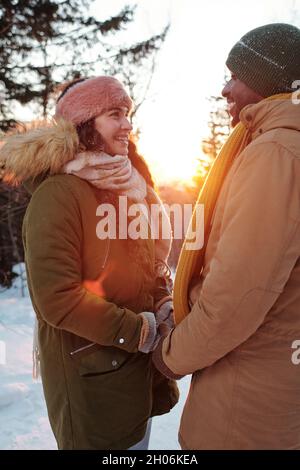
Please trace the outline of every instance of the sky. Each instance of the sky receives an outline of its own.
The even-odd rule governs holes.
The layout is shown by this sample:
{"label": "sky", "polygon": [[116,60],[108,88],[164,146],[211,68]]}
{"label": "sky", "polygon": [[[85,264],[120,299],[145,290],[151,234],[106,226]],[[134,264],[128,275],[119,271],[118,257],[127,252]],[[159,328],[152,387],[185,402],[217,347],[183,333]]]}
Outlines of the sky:
{"label": "sky", "polygon": [[[201,155],[201,140],[208,134],[207,125],[210,110],[207,98],[211,95],[219,95],[222,89],[227,55],[234,43],[246,32],[260,25],[275,22],[289,22],[300,26],[300,15],[297,23],[297,9],[300,14],[300,1],[280,0],[252,0],[251,2],[232,0],[223,1],[219,0],[139,0],[136,18],[137,29],[141,28],[144,37],[160,31],[166,23],[170,22],[171,26],[167,39],[160,53],[158,64],[148,96],[148,100],[143,105],[138,115],[138,121],[141,131],[139,146],[142,153],[150,163],[156,177],[161,182],[172,179],[189,179],[195,171],[197,160]],[[101,0],[95,2],[95,15],[99,14],[105,3],[110,4],[105,13],[117,11],[120,6],[124,5],[124,1],[112,0],[108,2]],[[137,30],[136,34],[142,33]]]}
{"label": "sky", "polygon": [[139,144],[139,150],[148,161],[158,183],[190,179],[194,173],[197,166],[197,159],[202,155],[201,142],[208,134],[207,124],[209,117],[210,106],[207,98],[212,95],[220,95],[223,86],[226,58],[232,46],[248,31],[263,24],[278,22],[287,22],[300,27],[300,0],[225,0],[95,0],[91,8],[91,13],[99,19],[105,19],[117,13],[127,4],[138,4],[134,22],[124,34],[129,42],[139,41],[162,31],[165,25],[170,23],[170,31],[160,52],[155,73],[145,102],[138,112],[137,120],[141,133]]}

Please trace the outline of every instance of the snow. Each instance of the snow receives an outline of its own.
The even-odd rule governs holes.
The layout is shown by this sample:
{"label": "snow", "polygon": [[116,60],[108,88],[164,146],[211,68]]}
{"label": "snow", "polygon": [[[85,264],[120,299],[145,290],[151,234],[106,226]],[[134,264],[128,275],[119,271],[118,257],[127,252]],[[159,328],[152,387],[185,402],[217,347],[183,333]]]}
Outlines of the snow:
{"label": "snow", "polygon": [[[16,279],[12,288],[0,292],[0,420],[2,424],[0,428],[0,450],[7,450],[16,449],[31,450],[57,449],[56,442],[52,433],[48,419],[41,381],[32,380],[32,341],[35,316],[27,290],[23,264],[16,268],[24,274]],[[153,419],[149,449],[166,449],[171,450],[180,449],[177,438],[178,428],[183,407],[189,388],[190,376],[186,376],[178,382],[181,394],[180,400],[170,413]]]}

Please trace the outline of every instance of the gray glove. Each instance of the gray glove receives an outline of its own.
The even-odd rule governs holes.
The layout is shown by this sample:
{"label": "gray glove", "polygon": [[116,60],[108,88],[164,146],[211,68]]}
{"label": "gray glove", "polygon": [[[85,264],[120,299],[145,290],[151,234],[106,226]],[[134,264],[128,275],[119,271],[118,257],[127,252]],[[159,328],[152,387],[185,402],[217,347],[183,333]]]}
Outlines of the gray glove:
{"label": "gray glove", "polygon": [[174,325],[173,306],[173,302],[169,300],[162,304],[161,306],[155,314],[156,322],[158,326],[162,323],[166,323],[166,324],[170,329],[174,328],[175,324]]}
{"label": "gray glove", "polygon": [[162,307],[166,304],[163,304],[159,310],[160,312],[159,318],[154,313],[150,312],[142,312],[140,315],[142,316],[143,322],[138,350],[144,353],[148,353],[154,350],[162,337],[166,336],[169,332],[174,327],[173,310],[167,305],[163,310]]}

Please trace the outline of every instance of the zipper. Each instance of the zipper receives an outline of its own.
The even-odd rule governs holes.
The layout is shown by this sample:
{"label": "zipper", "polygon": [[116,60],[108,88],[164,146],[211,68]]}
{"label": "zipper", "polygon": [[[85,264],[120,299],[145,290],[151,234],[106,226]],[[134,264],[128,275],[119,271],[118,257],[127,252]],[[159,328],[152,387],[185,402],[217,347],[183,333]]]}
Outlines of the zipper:
{"label": "zipper", "polygon": [[74,355],[83,351],[91,347],[96,345],[98,343],[92,342],[94,343],[91,343],[87,345],[70,352],[70,356],[74,356]]}
{"label": "zipper", "polygon": [[101,269],[103,270],[106,264],[108,257],[110,245],[110,239],[108,238],[107,240],[108,242],[106,246],[106,249],[103,263],[102,264]]}

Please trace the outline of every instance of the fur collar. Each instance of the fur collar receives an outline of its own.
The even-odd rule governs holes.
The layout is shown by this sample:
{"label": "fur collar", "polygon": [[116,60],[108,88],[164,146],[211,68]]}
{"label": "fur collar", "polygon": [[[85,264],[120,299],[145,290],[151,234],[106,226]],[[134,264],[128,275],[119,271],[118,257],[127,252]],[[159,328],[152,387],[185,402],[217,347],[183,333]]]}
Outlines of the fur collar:
{"label": "fur collar", "polygon": [[66,163],[74,158],[79,149],[79,139],[75,127],[69,122],[61,119],[57,121],[42,122],[26,128],[11,135],[5,137],[3,145],[0,150],[0,165],[4,170],[4,177],[5,181],[15,185],[28,180],[33,180],[42,174],[46,174],[53,175],[62,172],[62,168]]}

